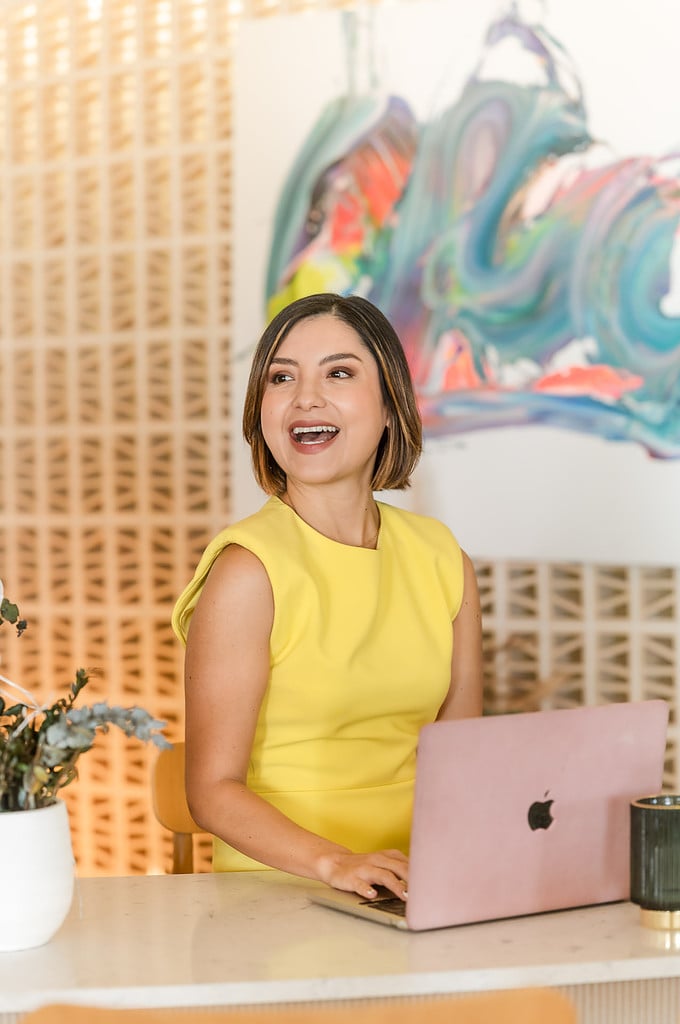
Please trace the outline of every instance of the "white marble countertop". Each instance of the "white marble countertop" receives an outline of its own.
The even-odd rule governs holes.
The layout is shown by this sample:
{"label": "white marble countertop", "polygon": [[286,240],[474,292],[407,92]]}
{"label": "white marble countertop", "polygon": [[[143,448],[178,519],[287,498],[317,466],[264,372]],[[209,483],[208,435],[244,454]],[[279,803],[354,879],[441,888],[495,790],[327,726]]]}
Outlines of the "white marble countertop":
{"label": "white marble countertop", "polygon": [[117,1007],[181,1007],[415,995],[540,985],[554,986],[680,977],[680,944],[640,926],[637,907],[623,903],[419,933],[405,933],[309,903],[305,882],[274,872],[234,874],[80,879],[70,916],[49,944],[34,950],[0,954],[0,1013],[22,1013],[51,1001]]}

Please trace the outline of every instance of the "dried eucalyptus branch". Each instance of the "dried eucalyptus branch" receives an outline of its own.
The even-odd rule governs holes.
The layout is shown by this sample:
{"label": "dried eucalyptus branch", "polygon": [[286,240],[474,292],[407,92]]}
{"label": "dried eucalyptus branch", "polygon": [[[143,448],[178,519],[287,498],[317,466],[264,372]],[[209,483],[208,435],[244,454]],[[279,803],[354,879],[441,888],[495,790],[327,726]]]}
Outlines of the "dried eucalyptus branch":
{"label": "dried eucalyptus branch", "polygon": [[[39,703],[29,691],[0,674],[0,813],[33,809],[47,806],[55,802],[59,790],[77,778],[76,763],[80,755],[92,747],[98,731],[108,732],[110,725],[120,729],[125,735],[152,742],[159,747],[170,746],[160,732],[166,723],[154,718],[145,710],[136,706],[125,708],[99,701],[91,706],[75,707],[76,700],[89,680],[88,671],[79,668],[66,696],[45,704]],[[18,608],[5,598],[0,581],[0,624],[6,621],[15,625],[20,636],[27,624],[19,616]]]}

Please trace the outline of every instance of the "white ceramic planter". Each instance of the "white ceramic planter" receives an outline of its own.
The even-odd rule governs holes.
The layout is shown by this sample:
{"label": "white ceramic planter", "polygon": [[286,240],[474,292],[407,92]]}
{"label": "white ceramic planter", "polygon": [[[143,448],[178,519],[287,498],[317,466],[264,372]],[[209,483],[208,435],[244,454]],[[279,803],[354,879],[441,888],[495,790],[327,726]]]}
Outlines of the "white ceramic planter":
{"label": "white ceramic planter", "polygon": [[72,901],[74,881],[74,862],[67,809],[63,801],[59,800],[47,808],[15,812],[0,812],[0,877],[4,883],[0,911],[0,953],[42,946],[56,933],[68,913]]}

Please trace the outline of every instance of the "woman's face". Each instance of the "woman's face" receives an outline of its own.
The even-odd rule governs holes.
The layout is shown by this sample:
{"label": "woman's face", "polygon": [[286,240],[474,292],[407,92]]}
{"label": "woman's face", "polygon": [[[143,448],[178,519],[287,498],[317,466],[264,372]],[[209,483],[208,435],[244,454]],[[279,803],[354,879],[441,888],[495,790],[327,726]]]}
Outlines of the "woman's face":
{"label": "woman's face", "polygon": [[370,487],[377,449],[388,419],[383,398],[378,368],[374,358],[355,331],[342,321],[329,314],[307,318],[295,325],[277,349],[269,368],[261,406],[261,422],[264,439],[275,460],[285,473],[289,483],[322,484],[351,479]]}

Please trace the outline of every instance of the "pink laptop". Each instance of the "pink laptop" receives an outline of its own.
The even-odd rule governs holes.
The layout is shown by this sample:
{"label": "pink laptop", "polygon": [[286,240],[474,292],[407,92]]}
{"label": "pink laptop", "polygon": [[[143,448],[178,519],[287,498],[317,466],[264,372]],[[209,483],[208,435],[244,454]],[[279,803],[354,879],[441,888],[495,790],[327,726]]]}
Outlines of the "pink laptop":
{"label": "pink laptop", "polygon": [[420,733],[410,855],[409,896],[406,905],[390,896],[372,901],[326,888],[315,890],[311,900],[379,922],[410,930],[421,930],[627,899],[629,895],[629,804],[631,799],[661,791],[669,708],[665,701],[654,700],[435,723],[424,727]]}

